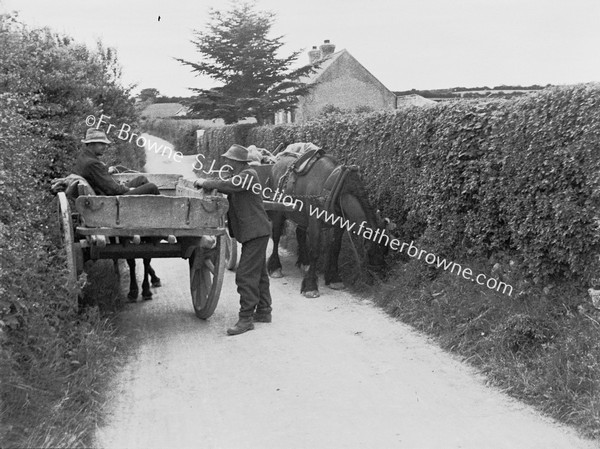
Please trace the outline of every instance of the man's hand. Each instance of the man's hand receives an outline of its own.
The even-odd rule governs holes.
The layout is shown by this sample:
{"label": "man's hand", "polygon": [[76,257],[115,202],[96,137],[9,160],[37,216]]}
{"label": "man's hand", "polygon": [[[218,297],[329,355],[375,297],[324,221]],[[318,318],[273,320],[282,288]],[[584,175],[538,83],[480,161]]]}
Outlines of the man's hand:
{"label": "man's hand", "polygon": [[108,173],[111,174],[118,173],[117,168],[113,166],[109,166],[108,169]]}
{"label": "man's hand", "polygon": [[202,188],[204,184],[205,179],[198,179],[194,181],[194,187],[198,189]]}

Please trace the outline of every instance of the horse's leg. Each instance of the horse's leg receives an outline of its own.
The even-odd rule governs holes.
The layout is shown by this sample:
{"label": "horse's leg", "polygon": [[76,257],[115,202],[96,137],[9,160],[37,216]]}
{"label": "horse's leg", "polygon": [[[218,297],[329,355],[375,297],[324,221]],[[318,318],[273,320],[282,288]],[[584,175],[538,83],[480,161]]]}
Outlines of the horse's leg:
{"label": "horse's leg", "polygon": [[150,264],[151,258],[144,258],[143,261],[144,271],[143,275],[142,290],[142,297],[144,300],[148,300],[152,299],[152,293],[150,290],[149,276]]}
{"label": "horse's leg", "polygon": [[309,221],[307,232],[308,244],[308,258],[310,262],[309,267],[304,276],[301,287],[301,293],[306,297],[311,298],[315,298],[320,296],[318,289],[317,266],[320,253],[320,233],[321,235],[320,222],[312,217]]}
{"label": "horse's leg", "polygon": [[272,253],[268,259],[267,268],[269,275],[274,278],[279,278],[283,277],[281,264],[278,252],[279,243],[285,224],[285,215],[279,212],[269,213],[272,223],[272,234],[273,246]]}
{"label": "horse's leg", "polygon": [[150,278],[150,280],[152,287],[160,287],[161,285],[161,281],[159,277],[158,277],[153,269],[150,264],[149,262],[148,265],[148,271]]}
{"label": "horse's leg", "polygon": [[133,302],[137,299],[139,292],[137,284],[136,275],[136,266],[135,259],[127,259],[127,263],[129,267],[130,281],[129,292],[127,296],[130,301]]}
{"label": "horse's leg", "polygon": [[300,268],[304,275],[309,268],[310,262],[308,252],[306,236],[307,236],[306,230],[298,226],[296,228],[296,235],[298,247],[298,260],[296,265]]}
{"label": "horse's leg", "polygon": [[344,285],[339,275],[338,262],[344,229],[334,225],[333,236],[333,240],[332,240],[324,276],[326,285],[333,289],[343,289]]}

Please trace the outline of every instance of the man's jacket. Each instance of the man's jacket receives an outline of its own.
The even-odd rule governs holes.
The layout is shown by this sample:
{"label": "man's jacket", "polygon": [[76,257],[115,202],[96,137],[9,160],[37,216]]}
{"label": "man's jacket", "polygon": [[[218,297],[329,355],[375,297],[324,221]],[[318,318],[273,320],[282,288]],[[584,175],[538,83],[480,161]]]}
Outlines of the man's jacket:
{"label": "man's jacket", "polygon": [[121,195],[129,191],[128,187],[118,184],[108,172],[108,169],[89,148],[84,148],[77,159],[75,166],[75,173],[85,178],[98,195]]}
{"label": "man's jacket", "polygon": [[271,232],[271,225],[265,210],[260,193],[256,194],[251,191],[252,187],[259,179],[256,171],[250,168],[246,168],[240,172],[238,176],[245,181],[242,185],[236,186],[229,180],[208,180],[204,182],[203,188],[208,190],[216,189],[223,193],[226,193],[229,202],[228,219],[228,224],[230,232],[239,242],[243,243],[258,237],[270,236]]}

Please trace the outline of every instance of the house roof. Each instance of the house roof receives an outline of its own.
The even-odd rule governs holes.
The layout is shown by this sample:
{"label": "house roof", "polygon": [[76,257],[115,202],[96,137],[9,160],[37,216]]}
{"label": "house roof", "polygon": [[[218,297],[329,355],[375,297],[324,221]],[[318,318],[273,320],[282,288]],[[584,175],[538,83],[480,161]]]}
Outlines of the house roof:
{"label": "house roof", "polygon": [[345,55],[362,67],[362,69],[366,72],[371,76],[373,81],[378,84],[381,88],[387,90],[391,95],[392,93],[386,86],[355,58],[345,49],[340,50],[340,51],[333,53],[326,58],[321,60],[319,68],[317,68],[315,72],[302,80],[306,83],[311,84],[317,82],[328,70],[342,55]]}
{"label": "house roof", "polygon": [[320,60],[320,65],[315,71],[315,72],[307,76],[304,81],[309,84],[316,82],[329,67],[344,53],[348,53],[347,50],[343,49],[328,56],[327,58]]}
{"label": "house roof", "polygon": [[176,116],[183,116],[187,114],[188,108],[178,103],[155,103],[148,106],[143,110],[141,115],[145,117],[152,118],[166,118]]}

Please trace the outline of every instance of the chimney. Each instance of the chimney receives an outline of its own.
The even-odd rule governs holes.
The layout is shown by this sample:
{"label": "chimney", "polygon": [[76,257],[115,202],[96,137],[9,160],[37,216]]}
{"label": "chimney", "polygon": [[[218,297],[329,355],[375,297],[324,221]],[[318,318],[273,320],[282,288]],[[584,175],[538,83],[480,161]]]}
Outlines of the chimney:
{"label": "chimney", "polygon": [[318,47],[314,46],[313,46],[311,50],[308,53],[309,58],[309,62],[311,65],[318,61],[321,57],[321,51],[316,48]]}
{"label": "chimney", "polygon": [[323,60],[335,52],[335,45],[330,43],[330,40],[324,40],[324,44],[320,45],[321,56]]}

